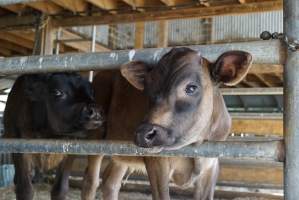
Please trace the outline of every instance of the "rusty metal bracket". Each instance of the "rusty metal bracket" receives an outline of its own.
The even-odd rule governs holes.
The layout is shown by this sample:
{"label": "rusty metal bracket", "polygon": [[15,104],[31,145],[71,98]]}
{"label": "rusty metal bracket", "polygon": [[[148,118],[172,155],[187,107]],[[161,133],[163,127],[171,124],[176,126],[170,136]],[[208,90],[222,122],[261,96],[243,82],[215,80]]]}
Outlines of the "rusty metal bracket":
{"label": "rusty metal bracket", "polygon": [[283,33],[279,33],[277,32],[271,33],[268,31],[264,31],[260,34],[260,38],[264,40],[277,39],[278,39],[285,43],[289,50],[294,52],[295,51],[299,51],[299,41],[297,40],[290,40],[287,35]]}

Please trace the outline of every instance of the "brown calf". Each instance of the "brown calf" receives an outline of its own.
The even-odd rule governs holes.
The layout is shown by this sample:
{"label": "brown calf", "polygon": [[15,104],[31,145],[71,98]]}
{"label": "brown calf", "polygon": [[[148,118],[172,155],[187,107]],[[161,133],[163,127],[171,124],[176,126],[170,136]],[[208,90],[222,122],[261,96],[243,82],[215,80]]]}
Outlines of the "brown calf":
{"label": "brown calf", "polygon": [[[225,140],[230,130],[231,120],[225,105],[223,98],[218,89],[219,82],[230,86],[238,83],[247,73],[251,64],[252,58],[250,54],[240,51],[229,51],[220,56],[215,63],[211,63],[197,52],[187,48],[175,48],[163,56],[157,64],[153,65],[137,61],[126,64],[121,67],[121,73],[114,71],[101,72],[96,77],[93,84],[99,93],[95,100],[105,107],[107,116],[106,132],[108,140],[123,140],[134,141],[139,146],[150,148],[154,151],[158,152],[164,149],[169,150],[178,149],[187,145],[199,145],[205,140]],[[218,174],[218,158],[140,157],[123,157],[113,156],[112,160],[104,173],[102,191],[104,200],[117,200],[122,179],[128,172],[137,171],[147,172],[151,184],[153,199],[158,200],[169,200],[169,182],[171,181],[183,187],[195,184],[194,199],[202,200],[213,199],[214,190]],[[96,189],[99,183],[98,179],[102,156],[88,156],[89,163],[84,182],[82,194],[82,200],[94,200]]]}

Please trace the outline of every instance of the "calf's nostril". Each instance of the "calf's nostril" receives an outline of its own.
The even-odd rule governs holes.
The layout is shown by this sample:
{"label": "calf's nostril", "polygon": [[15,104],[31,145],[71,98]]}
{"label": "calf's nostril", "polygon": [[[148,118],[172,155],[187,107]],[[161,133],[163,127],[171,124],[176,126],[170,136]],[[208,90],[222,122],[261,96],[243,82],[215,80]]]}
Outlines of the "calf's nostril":
{"label": "calf's nostril", "polygon": [[157,130],[156,130],[153,128],[152,130],[148,132],[145,136],[145,140],[148,141],[152,141],[155,137],[157,134]]}
{"label": "calf's nostril", "polygon": [[88,112],[89,117],[90,116],[93,116],[94,112],[94,111],[91,107]]}

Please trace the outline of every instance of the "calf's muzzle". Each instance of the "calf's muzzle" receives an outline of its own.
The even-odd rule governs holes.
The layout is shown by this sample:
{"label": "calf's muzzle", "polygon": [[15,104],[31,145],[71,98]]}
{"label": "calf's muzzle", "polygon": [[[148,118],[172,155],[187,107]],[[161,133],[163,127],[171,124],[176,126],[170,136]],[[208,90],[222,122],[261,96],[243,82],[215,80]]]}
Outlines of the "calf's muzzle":
{"label": "calf's muzzle", "polygon": [[175,142],[175,138],[171,131],[171,130],[168,129],[158,125],[149,123],[143,123],[137,127],[135,134],[135,141],[136,145],[143,147],[148,148],[159,146],[166,146],[171,145]]}
{"label": "calf's muzzle", "polygon": [[84,106],[82,112],[86,120],[86,126],[85,124],[86,129],[95,129],[100,127],[104,121],[104,116],[103,111],[100,107],[99,109],[95,104],[89,104],[91,105]]}

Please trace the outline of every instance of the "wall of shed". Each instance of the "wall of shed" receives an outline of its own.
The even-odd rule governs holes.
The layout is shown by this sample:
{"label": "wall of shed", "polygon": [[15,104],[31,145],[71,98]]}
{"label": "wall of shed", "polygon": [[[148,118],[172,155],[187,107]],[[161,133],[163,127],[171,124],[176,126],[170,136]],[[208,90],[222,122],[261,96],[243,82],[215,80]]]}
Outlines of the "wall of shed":
{"label": "wall of shed", "polygon": [[224,42],[237,41],[246,41],[258,39],[260,34],[264,31],[270,31],[271,33],[276,32],[283,32],[283,11],[274,11],[272,12],[267,12],[259,13],[247,14],[236,16],[219,16],[213,17],[212,24],[212,42],[221,42],[226,41]]}
{"label": "wall of shed", "polygon": [[[260,33],[266,30],[272,32],[283,32],[283,15],[282,11],[272,11],[270,12],[254,13],[239,15],[216,16],[211,18],[203,19],[196,18],[194,19],[188,19],[170,20],[168,30],[168,40],[169,46],[214,43],[226,42],[243,41],[258,40]],[[116,49],[130,49],[134,47],[135,30],[135,26],[134,22],[129,24],[120,24],[113,26],[105,25],[97,26],[97,34],[96,38],[98,42],[106,46],[115,48]],[[144,47],[147,48],[156,47],[158,40],[157,34],[158,28],[157,22],[145,22]],[[91,27],[73,27],[72,30],[86,37],[91,37]]]}

